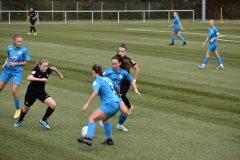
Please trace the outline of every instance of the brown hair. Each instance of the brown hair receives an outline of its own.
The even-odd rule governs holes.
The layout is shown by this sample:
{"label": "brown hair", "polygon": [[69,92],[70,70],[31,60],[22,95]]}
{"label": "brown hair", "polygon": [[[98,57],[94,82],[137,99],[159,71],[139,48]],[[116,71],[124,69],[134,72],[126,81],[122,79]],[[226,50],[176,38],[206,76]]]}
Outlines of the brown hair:
{"label": "brown hair", "polygon": [[48,59],[44,58],[43,58],[39,60],[38,63],[35,64],[33,70],[39,69],[39,65],[43,65],[41,64],[48,62]]}
{"label": "brown hair", "polygon": [[102,66],[98,64],[94,64],[92,67],[92,70],[96,72],[95,73],[99,74],[101,77],[103,75]]}
{"label": "brown hair", "polygon": [[14,40],[18,38],[22,38],[23,37],[19,34],[15,34],[13,37],[13,41]]}

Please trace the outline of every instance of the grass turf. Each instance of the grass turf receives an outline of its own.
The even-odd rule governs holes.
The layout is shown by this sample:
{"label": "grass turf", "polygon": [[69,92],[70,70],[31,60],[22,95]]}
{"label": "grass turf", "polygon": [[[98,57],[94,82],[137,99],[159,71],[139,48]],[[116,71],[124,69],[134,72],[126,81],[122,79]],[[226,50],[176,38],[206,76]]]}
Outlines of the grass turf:
{"label": "grass turf", "polygon": [[[14,129],[13,125],[15,121],[12,117],[14,112],[10,82],[0,94],[0,159],[6,160],[11,159],[102,159],[159,159],[164,160],[168,159],[175,160],[238,160],[240,156],[240,64],[239,43],[219,41],[219,50],[225,65],[225,70],[216,70],[216,62],[212,55],[210,62],[204,70],[199,70],[195,67],[202,62],[206,48],[201,47],[206,35],[199,35],[183,34],[188,44],[184,48],[178,39],[175,46],[167,46],[170,42],[170,33],[153,31],[168,31],[166,22],[160,23],[132,24],[115,24],[111,23],[103,24],[43,24],[37,25],[38,35],[34,37],[25,35],[29,28],[22,24],[0,24],[0,56],[2,64],[6,56],[6,46],[12,42],[11,38],[14,33],[21,33],[24,37],[24,44],[29,50],[31,54],[31,61],[25,69],[23,81],[19,91],[22,105],[26,88],[28,84],[26,77],[31,70],[34,63],[41,57],[47,57],[51,64],[60,69],[66,78],[62,81],[52,74],[46,88],[48,92],[57,102],[57,109],[49,120],[53,130],[49,131],[42,129],[38,121],[46,111],[46,106],[38,102],[33,105],[21,128]],[[80,129],[87,124],[87,117],[100,104],[96,100],[85,114],[80,112],[81,106],[86,102],[91,90],[92,78],[90,72],[92,64],[101,63],[105,69],[111,66],[110,58],[115,54],[121,40],[128,44],[128,54],[141,66],[141,74],[138,81],[138,87],[143,96],[137,97],[131,89],[128,95],[136,109],[126,122],[129,133],[120,132],[115,129],[119,116],[112,117],[114,146],[103,146],[99,144],[105,139],[103,129],[98,126],[94,140],[94,146],[92,151],[86,151],[76,140],[80,135]],[[239,32],[240,23],[232,23],[216,24],[222,35],[234,35]],[[186,32],[207,33],[208,24],[194,23],[183,23]],[[225,36],[224,39],[239,41],[239,37]],[[151,31],[132,31],[127,29],[153,30]]]}

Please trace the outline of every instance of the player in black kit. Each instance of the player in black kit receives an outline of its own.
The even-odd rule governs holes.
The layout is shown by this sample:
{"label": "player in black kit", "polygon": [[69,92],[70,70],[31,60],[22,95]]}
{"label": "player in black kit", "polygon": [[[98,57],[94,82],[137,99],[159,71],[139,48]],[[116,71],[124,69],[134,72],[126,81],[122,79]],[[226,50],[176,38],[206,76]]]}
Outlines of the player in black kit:
{"label": "player in black kit", "polygon": [[56,72],[60,79],[63,80],[63,76],[59,70],[55,67],[49,67],[48,64],[48,60],[46,59],[41,59],[38,64],[36,64],[33,70],[27,79],[31,81],[27,89],[25,96],[24,104],[25,104],[21,111],[20,117],[16,122],[14,125],[15,128],[20,127],[23,120],[30,108],[38,98],[42,103],[44,103],[48,105],[48,107],[45,113],[45,114],[39,122],[43,127],[47,129],[51,129],[50,125],[48,124],[47,120],[54,111],[56,106],[56,103],[53,98],[48,95],[45,90],[45,85],[48,80],[49,74],[53,73],[51,72]]}
{"label": "player in black kit", "polygon": [[[122,60],[122,62],[121,67],[125,69],[130,73],[130,69],[133,68],[135,72],[134,75],[134,81],[136,82],[140,72],[140,69],[138,64],[130,58],[126,56],[127,52],[127,47],[125,43],[121,43],[118,49],[117,54],[117,55],[121,56]],[[130,115],[133,109],[133,107],[130,102],[126,95],[129,89],[131,84],[126,80],[123,79],[121,83],[120,90],[121,97],[123,101],[129,110],[129,115]]]}
{"label": "player in black kit", "polygon": [[30,35],[33,29],[34,32],[33,35],[37,35],[37,33],[35,27],[35,23],[37,19],[37,12],[35,12],[33,8],[30,8],[30,12],[29,10],[28,15],[27,21],[30,21],[30,29],[29,33],[26,33]]}

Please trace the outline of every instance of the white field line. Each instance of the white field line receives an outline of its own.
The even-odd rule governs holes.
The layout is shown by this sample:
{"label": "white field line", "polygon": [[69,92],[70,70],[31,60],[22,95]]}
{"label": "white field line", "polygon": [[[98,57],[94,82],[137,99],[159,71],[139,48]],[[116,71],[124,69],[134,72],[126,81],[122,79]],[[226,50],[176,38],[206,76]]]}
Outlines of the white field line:
{"label": "white field line", "polygon": [[[131,31],[135,31],[144,32],[148,32],[163,33],[172,33],[172,31],[162,31],[154,30],[140,29],[126,29],[124,30]],[[208,34],[201,33],[187,32],[183,32],[181,33],[192,35],[203,35],[207,36]],[[240,36],[228,35],[220,35],[223,37],[231,37],[240,38]],[[223,39],[219,39],[217,40],[223,41],[238,42],[240,42],[240,41],[230,40]]]}

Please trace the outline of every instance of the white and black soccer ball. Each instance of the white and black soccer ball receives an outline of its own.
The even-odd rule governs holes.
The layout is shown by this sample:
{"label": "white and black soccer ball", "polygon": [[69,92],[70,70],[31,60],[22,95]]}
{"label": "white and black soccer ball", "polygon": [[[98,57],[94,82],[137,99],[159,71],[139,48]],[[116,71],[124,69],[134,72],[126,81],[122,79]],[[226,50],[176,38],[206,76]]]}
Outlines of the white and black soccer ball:
{"label": "white and black soccer ball", "polygon": [[84,126],[81,130],[81,133],[82,137],[86,137],[87,135],[88,126]]}

